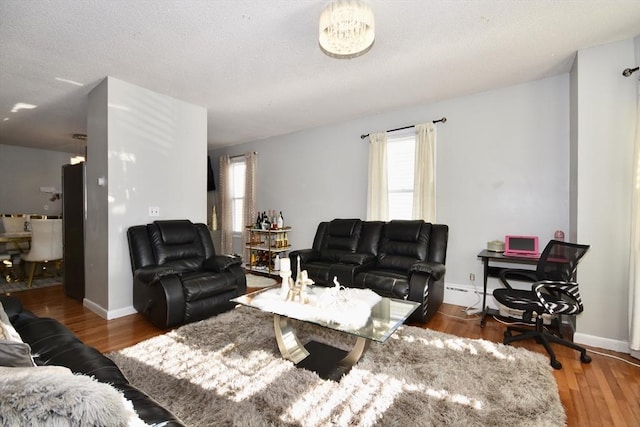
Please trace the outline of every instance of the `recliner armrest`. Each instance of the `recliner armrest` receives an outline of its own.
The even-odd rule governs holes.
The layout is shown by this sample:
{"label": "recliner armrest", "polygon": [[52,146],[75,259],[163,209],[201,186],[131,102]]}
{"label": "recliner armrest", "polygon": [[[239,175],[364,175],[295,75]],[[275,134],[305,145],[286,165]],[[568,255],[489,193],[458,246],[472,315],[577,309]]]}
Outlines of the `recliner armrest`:
{"label": "recliner armrest", "polygon": [[446,269],[444,264],[434,262],[426,261],[421,261],[423,262],[418,262],[412,265],[410,269],[410,273],[417,272],[430,274],[429,275],[436,281],[441,279],[445,275]]}
{"label": "recliner armrest", "polygon": [[371,254],[353,253],[349,253],[351,254],[346,254],[340,257],[339,262],[341,263],[355,265],[364,265],[375,261],[375,257]]}
{"label": "recliner armrest", "polygon": [[215,255],[210,257],[203,261],[203,267],[205,271],[220,272],[226,270],[233,265],[238,265],[242,264],[242,258],[238,256],[226,255]]}
{"label": "recliner armrest", "polygon": [[161,277],[174,274],[178,276],[181,272],[173,268],[164,266],[148,266],[137,269],[134,273],[134,279],[139,280],[144,283],[151,283]]}
{"label": "recliner armrest", "polygon": [[313,249],[303,249],[301,250],[297,250],[290,252],[289,257],[292,262],[292,264],[296,262],[298,256],[300,256],[301,263],[310,262],[316,260],[320,258],[320,253]]}

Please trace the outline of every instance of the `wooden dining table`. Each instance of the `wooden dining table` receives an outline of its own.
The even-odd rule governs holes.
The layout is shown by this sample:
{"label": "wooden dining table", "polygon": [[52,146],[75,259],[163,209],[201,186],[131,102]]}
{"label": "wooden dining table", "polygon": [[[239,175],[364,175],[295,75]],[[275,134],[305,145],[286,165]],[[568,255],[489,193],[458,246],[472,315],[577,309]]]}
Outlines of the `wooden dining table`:
{"label": "wooden dining table", "polygon": [[[31,236],[31,232],[27,231],[23,232],[16,232],[0,233],[0,243],[5,243],[11,245],[20,252],[24,253],[28,252],[30,248]],[[20,244],[22,243],[27,243],[27,245]],[[7,249],[11,249],[8,246]]]}

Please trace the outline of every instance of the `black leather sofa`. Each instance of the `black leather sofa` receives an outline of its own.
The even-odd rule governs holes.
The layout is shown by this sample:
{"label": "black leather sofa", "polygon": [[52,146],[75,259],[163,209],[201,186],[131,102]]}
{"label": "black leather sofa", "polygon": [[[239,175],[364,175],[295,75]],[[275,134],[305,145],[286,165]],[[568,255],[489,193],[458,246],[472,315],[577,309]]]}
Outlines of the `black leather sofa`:
{"label": "black leather sofa", "polygon": [[130,227],[127,232],[133,276],[133,303],[136,310],[147,317],[156,327],[165,328],[204,319],[233,307],[231,299],[246,293],[246,279],[241,258],[228,255],[216,255],[210,233],[206,225],[201,223],[195,224],[188,220],[163,220],[149,224]]}
{"label": "black leather sofa", "polygon": [[418,220],[393,220],[389,222],[371,221],[363,221],[359,219],[335,219],[329,222],[321,222],[317,229],[312,248],[292,251],[290,257],[294,277],[297,277],[297,259],[299,255],[302,270],[307,270],[310,278],[318,285],[333,286],[334,276],[343,286],[370,289],[383,296],[420,302],[421,306],[410,316],[409,321],[425,323],[436,313],[443,300],[446,253],[448,238],[448,225],[433,224]]}
{"label": "black leather sofa", "polygon": [[147,425],[180,426],[184,425],[178,418],[145,393],[133,386],[129,382],[115,363],[96,349],[83,343],[66,327],[55,319],[39,317],[24,309],[18,298],[7,296],[0,296],[0,301],[12,324],[25,343],[29,344],[35,363],[40,366],[54,365],[68,367],[72,372],[94,377],[98,381],[109,384],[121,391],[128,400],[132,402],[134,408],[138,415]]}

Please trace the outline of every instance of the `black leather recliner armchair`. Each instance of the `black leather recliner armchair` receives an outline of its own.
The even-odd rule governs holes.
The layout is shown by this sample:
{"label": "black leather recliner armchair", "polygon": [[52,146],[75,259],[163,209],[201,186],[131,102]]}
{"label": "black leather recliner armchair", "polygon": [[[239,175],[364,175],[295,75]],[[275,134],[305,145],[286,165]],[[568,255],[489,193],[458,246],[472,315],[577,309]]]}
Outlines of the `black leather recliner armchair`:
{"label": "black leather recliner armchair", "polygon": [[443,300],[445,267],[448,233],[448,225],[426,223],[420,220],[394,220],[389,222],[371,221],[362,221],[358,219],[335,219],[330,222],[323,222],[319,224],[311,249],[292,251],[290,255],[294,277],[297,275],[297,257],[300,256],[301,269],[307,271],[311,279],[318,285],[333,286],[333,276],[344,286],[370,289],[383,296],[420,302],[421,306],[410,316],[409,321],[425,323],[436,313]]}
{"label": "black leather recliner armchair", "polygon": [[130,227],[127,232],[133,276],[133,302],[136,310],[147,317],[156,327],[165,328],[204,319],[233,307],[231,299],[246,293],[246,279],[241,258],[228,255],[216,255],[210,233],[206,225],[201,223],[194,224],[188,220],[164,220],[149,224]]}

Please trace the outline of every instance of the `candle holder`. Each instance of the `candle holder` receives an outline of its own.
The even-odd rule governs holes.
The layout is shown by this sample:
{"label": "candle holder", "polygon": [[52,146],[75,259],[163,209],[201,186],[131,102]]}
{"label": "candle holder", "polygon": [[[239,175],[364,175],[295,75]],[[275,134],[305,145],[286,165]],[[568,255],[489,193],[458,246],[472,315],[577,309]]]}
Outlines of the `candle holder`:
{"label": "candle holder", "polygon": [[[281,299],[286,300],[291,286],[290,282],[292,273],[290,269],[283,270],[283,263],[284,259],[281,262],[281,267],[279,275],[282,279],[281,290]],[[287,267],[288,269],[288,264]]]}

